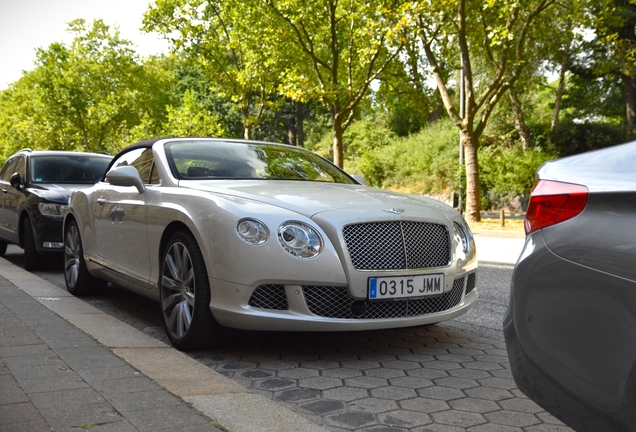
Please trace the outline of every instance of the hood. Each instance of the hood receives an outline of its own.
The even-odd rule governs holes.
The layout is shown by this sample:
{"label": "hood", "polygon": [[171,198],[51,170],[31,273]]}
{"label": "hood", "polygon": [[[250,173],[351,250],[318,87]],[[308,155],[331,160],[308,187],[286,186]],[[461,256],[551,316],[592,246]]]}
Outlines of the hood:
{"label": "hood", "polygon": [[225,194],[261,202],[290,210],[310,218],[329,212],[347,213],[351,219],[361,219],[368,220],[373,213],[375,219],[421,219],[448,220],[459,214],[453,209],[439,202],[422,197],[404,195],[392,192],[360,185],[296,181],[262,180],[217,180],[196,182],[190,181],[181,181],[179,186],[221,194]]}
{"label": "hood", "polygon": [[28,188],[29,192],[39,196],[49,201],[65,203],[67,202],[69,197],[73,191],[93,186],[92,182],[91,184],[39,184]]}

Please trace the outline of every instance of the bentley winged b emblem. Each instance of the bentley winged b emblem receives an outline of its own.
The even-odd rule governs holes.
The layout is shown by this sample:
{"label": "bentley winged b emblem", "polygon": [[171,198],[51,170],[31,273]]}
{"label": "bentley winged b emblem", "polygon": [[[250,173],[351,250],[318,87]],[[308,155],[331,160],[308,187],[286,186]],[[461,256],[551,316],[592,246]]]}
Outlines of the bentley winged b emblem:
{"label": "bentley winged b emblem", "polygon": [[404,212],[405,210],[406,209],[391,208],[389,209],[383,209],[383,211],[392,213],[396,214],[400,214]]}

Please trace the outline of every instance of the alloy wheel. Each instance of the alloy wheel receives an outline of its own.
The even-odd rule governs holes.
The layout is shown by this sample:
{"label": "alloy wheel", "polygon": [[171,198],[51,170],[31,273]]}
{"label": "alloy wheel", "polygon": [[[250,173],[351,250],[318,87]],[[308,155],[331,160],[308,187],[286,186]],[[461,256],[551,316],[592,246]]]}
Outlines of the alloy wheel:
{"label": "alloy wheel", "polygon": [[161,296],[162,308],[167,329],[173,336],[179,339],[185,337],[192,322],[195,304],[195,282],[194,271],[191,257],[186,245],[178,241],[171,244],[169,249],[165,256],[161,280]]}

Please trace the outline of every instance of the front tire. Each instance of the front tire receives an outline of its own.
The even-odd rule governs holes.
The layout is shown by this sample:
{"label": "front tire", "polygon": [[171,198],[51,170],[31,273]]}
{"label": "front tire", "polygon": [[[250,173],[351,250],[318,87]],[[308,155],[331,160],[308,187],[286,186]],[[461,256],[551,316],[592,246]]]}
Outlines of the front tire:
{"label": "front tire", "polygon": [[209,281],[202,254],[194,237],[189,232],[177,232],[169,240],[163,254],[162,260],[160,286],[160,295],[162,319],[167,334],[174,347],[183,351],[206,348],[219,344],[223,338],[222,334],[223,328],[215,320],[210,310],[210,290]]}
{"label": "front tire", "polygon": [[64,238],[64,273],[67,290],[74,296],[84,296],[89,294],[96,290],[106,288],[107,282],[94,277],[88,272],[84,258],[79,229],[76,221],[71,221],[66,230]]}
{"label": "front tire", "polygon": [[36,249],[34,236],[31,223],[29,217],[25,217],[23,224],[23,244],[25,260],[25,270],[30,271],[39,270],[42,266],[42,258]]}

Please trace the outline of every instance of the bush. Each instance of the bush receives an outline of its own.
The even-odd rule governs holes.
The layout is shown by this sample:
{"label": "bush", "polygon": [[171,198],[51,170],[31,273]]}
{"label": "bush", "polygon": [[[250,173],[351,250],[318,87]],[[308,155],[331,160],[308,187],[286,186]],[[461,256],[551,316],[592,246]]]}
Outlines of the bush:
{"label": "bush", "polygon": [[620,127],[605,124],[591,123],[561,123],[551,133],[551,141],[558,151],[560,157],[586,152],[592,150],[608,147],[626,142],[634,138],[630,132]]}
{"label": "bush", "polygon": [[480,180],[482,192],[482,209],[498,209],[505,208],[516,199],[520,199],[522,205],[527,203],[525,201],[535,182],[535,173],[538,167],[547,160],[555,159],[559,155],[553,150],[537,148],[528,149],[525,154],[521,148],[505,149],[495,146],[481,147],[479,152]]}

